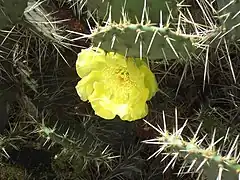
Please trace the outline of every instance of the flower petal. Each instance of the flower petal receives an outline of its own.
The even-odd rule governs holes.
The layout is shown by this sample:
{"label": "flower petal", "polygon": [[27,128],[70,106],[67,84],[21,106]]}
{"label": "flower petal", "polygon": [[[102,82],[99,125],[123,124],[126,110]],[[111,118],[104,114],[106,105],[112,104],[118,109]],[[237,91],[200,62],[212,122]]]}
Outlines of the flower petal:
{"label": "flower petal", "polygon": [[110,110],[105,108],[106,103],[103,103],[107,101],[96,100],[97,101],[93,101],[92,100],[91,105],[95,112],[95,114],[105,119],[114,119],[116,115],[117,114],[115,114]]}
{"label": "flower petal", "polygon": [[121,117],[122,120],[129,121],[133,121],[144,118],[148,113],[148,107],[146,103],[143,104],[144,106],[145,107],[135,108],[130,112],[124,116]]}
{"label": "flower petal", "polygon": [[[114,99],[117,97],[115,96],[110,94],[108,90],[106,89],[108,89],[105,84],[97,82],[97,83],[94,84],[94,90],[93,94],[88,98],[92,105],[94,104],[93,110],[94,109],[96,113],[96,110],[98,110],[97,114],[100,114],[100,112],[98,109],[94,108],[95,107],[104,109],[104,111],[101,111],[109,115],[111,111],[112,114],[118,115],[121,117],[125,116],[128,112],[129,111],[128,107],[128,103],[126,101],[126,104],[122,104],[118,102],[118,99]],[[103,114],[100,116],[104,118],[107,117],[109,117]]]}
{"label": "flower petal", "polygon": [[127,62],[127,66],[130,78],[133,82],[135,82],[138,87],[145,88],[144,81],[144,75],[139,69],[136,64],[133,60],[129,60],[128,58]]}
{"label": "flower petal", "polygon": [[77,92],[80,97],[82,101],[87,101],[90,95],[93,93],[94,87],[93,87],[95,82],[99,81],[101,78],[101,73],[98,71],[93,71],[91,72],[90,72],[88,76],[83,77],[78,83],[76,87]]}
{"label": "flower petal", "polygon": [[87,75],[93,70],[99,70],[105,67],[106,65],[105,53],[101,49],[97,50],[96,51],[93,47],[92,49],[88,49],[82,50],[82,52],[78,54],[78,58],[76,63],[76,67],[77,73],[81,78]]}
{"label": "flower petal", "polygon": [[[133,97],[130,97],[129,104],[131,104],[131,108],[129,112],[129,116],[128,117],[124,117],[121,119],[126,120],[131,120],[131,121],[143,118],[144,117],[148,114],[148,107],[146,103],[147,99],[149,95],[149,90],[146,88],[142,90],[140,95],[139,93],[137,98],[137,96]],[[133,91],[132,95],[136,94],[137,93]]]}
{"label": "flower petal", "polygon": [[108,54],[107,52],[106,59],[106,60],[110,67],[111,66],[116,66],[127,67],[126,58],[123,56],[119,54],[113,52],[109,52]]}
{"label": "flower petal", "polygon": [[145,76],[144,79],[145,86],[149,89],[149,95],[148,100],[150,100],[156,93],[159,90],[158,85],[158,84],[154,75],[147,66],[142,65],[140,68],[140,71],[144,73]]}

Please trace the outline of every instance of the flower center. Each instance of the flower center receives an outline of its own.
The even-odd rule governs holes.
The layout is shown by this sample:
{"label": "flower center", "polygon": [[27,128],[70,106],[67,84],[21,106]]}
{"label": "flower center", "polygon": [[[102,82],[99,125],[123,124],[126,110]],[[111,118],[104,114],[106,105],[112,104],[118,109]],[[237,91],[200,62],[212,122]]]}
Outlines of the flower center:
{"label": "flower center", "polygon": [[126,82],[130,81],[129,74],[127,71],[127,69],[125,68],[119,69],[121,68],[116,68],[114,73],[116,77],[120,82],[121,83],[128,83]]}
{"label": "flower center", "polygon": [[112,98],[113,98],[119,102],[124,102],[129,99],[129,97],[131,94],[132,89],[135,85],[136,83],[133,81],[131,79],[128,71],[127,68],[120,66],[116,67],[112,67],[108,66],[103,71],[106,83],[110,85],[107,86],[110,87],[109,92],[110,93],[112,94]]}
{"label": "flower center", "polygon": [[119,86],[119,85],[123,85],[125,86],[135,83],[130,79],[129,72],[128,73],[127,68],[119,66],[117,67],[108,67],[110,66],[107,67],[103,70],[104,76],[109,83],[115,84]]}

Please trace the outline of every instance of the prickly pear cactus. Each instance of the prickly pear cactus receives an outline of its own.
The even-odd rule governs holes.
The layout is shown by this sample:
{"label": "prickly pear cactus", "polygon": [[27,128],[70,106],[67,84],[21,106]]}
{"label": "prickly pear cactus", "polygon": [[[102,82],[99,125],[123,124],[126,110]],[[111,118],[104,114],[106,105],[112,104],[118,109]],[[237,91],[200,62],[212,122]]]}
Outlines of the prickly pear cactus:
{"label": "prickly pear cactus", "polygon": [[44,39],[48,39],[48,40],[57,44],[63,44],[62,42],[63,38],[59,33],[59,29],[56,24],[50,23],[48,22],[54,21],[53,18],[49,14],[41,5],[37,5],[38,3],[37,1],[33,0],[29,0],[28,5],[25,10],[24,15],[26,25],[29,25],[30,28],[34,30],[35,34],[36,32],[41,36],[46,38]]}
{"label": "prickly pear cactus", "polygon": [[[229,147],[229,151],[225,153],[228,155],[223,156],[221,153],[225,152],[224,146],[216,151],[218,143],[226,144],[225,143],[228,137],[228,130],[225,137],[215,140],[215,130],[212,138],[210,143],[206,149],[203,144],[206,137],[200,138],[198,136],[199,131],[200,133],[201,123],[199,126],[197,131],[192,138],[188,137],[189,140],[184,140],[182,133],[184,129],[187,125],[187,120],[183,126],[175,130],[171,133],[166,129],[159,127],[157,128],[145,121],[149,125],[159,132],[160,136],[154,139],[144,141],[145,143],[159,145],[159,150],[150,157],[158,156],[157,155],[164,150],[166,151],[166,157],[172,155],[173,157],[172,159],[166,167],[164,173],[168,168],[173,167],[177,158],[183,158],[184,160],[183,164],[178,173],[178,175],[183,175],[189,173],[199,173],[199,177],[203,175],[209,180],[217,179],[228,180],[235,180],[239,179],[240,175],[240,166],[238,162],[238,156],[239,152],[237,151],[239,135],[232,142]],[[166,121],[164,119],[164,125],[166,125]],[[176,120],[176,124],[178,123]],[[178,125],[175,126],[178,127]]]}
{"label": "prickly pear cactus", "polygon": [[25,9],[27,6],[28,0],[1,0],[0,3],[0,29],[4,28],[5,27],[14,23],[16,23],[20,20],[21,20],[23,14]]}
{"label": "prickly pear cactus", "polygon": [[223,33],[232,40],[236,41],[240,39],[240,1],[238,0],[218,0],[217,2],[216,0],[218,7],[218,11],[221,21],[223,27],[225,32]]}
{"label": "prickly pear cactus", "polygon": [[193,44],[194,39],[189,36],[171,31],[168,27],[161,28],[152,26],[147,24],[146,25],[134,24],[112,24],[102,27],[98,27],[91,35],[94,46],[99,47],[107,51],[114,51],[126,56],[135,57],[142,57],[149,58],[153,60],[158,59],[164,59],[168,60],[175,59],[189,59],[192,52],[194,52],[195,48]]}
{"label": "prickly pear cactus", "polygon": [[[177,12],[177,1],[175,0],[87,0],[87,6],[92,12],[96,11],[98,16],[102,19],[107,20],[110,16],[111,14],[111,20],[117,22],[124,17],[125,17],[132,22],[141,21],[143,13],[145,15],[144,20],[151,20],[152,23],[158,23],[162,21],[166,21],[170,14],[176,14]],[[172,10],[171,12],[169,11]]]}

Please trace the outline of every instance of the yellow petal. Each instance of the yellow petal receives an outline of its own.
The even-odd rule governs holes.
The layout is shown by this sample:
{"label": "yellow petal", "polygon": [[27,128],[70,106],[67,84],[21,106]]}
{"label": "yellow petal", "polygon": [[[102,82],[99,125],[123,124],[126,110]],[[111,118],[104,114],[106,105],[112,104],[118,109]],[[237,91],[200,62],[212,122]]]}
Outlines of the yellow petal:
{"label": "yellow petal", "polygon": [[133,110],[129,113],[124,116],[121,117],[122,120],[129,121],[133,121],[141,119],[145,117],[146,115],[147,117],[148,111],[148,107],[146,103],[142,104],[144,105],[144,107],[138,108],[134,108],[134,110]]}
{"label": "yellow petal", "polygon": [[115,114],[110,110],[109,110],[104,107],[105,103],[102,103],[105,101],[97,100],[96,101],[92,101],[91,104],[91,105],[95,112],[95,114],[105,119],[114,119],[116,115],[117,114]]}
{"label": "yellow petal", "polygon": [[144,86],[144,75],[137,66],[135,62],[132,60],[128,59],[127,62],[127,67],[129,74],[130,79],[134,82],[135,82],[138,87],[144,88],[145,84]]}
{"label": "yellow petal", "polygon": [[105,67],[106,66],[105,53],[101,50],[99,49],[98,51],[94,49],[84,49],[86,50],[82,50],[82,52],[78,54],[78,58],[76,63],[76,67],[77,73],[81,78],[87,75],[93,70],[99,70]]}
{"label": "yellow petal", "polygon": [[[93,110],[94,109],[97,114],[102,114],[100,115],[100,116],[104,118],[109,117],[108,115],[112,113],[113,114],[118,115],[121,117],[125,116],[128,112],[129,111],[127,101],[126,104],[122,104],[118,103],[118,99],[114,99],[116,98],[114,95],[112,96],[107,89],[106,85],[102,83],[95,83],[94,86],[94,90],[93,94],[89,97],[89,102],[90,100],[91,104],[94,104]],[[103,114],[100,113],[100,108],[101,106],[101,109],[104,109],[104,111],[101,111],[102,113]],[[103,112],[107,114],[107,115],[104,115]],[[94,108],[95,107],[97,107],[98,108]],[[96,112],[97,111],[99,111],[99,112]]]}
{"label": "yellow petal", "polygon": [[76,87],[77,92],[80,97],[82,101],[87,101],[90,95],[92,94],[94,89],[93,90],[94,83],[100,80],[101,78],[101,73],[98,71],[93,71],[91,72],[90,72],[88,76],[83,77],[78,83]]}
{"label": "yellow petal", "polygon": [[109,52],[106,56],[106,60],[110,67],[111,66],[116,67],[116,66],[127,67],[126,58],[123,56],[119,54],[113,52]]}
{"label": "yellow petal", "polygon": [[110,99],[111,93],[110,95],[104,83],[105,82],[95,82],[93,85],[93,89],[94,89],[93,93],[88,97],[89,101],[91,102],[102,99]]}
{"label": "yellow petal", "polygon": [[142,65],[140,68],[140,71],[144,73],[145,76],[144,79],[145,86],[149,89],[149,95],[148,100],[149,100],[155,95],[158,90],[159,90],[157,81],[156,80],[155,76],[150,70],[147,66]]}
{"label": "yellow petal", "polygon": [[[144,117],[148,114],[148,107],[146,103],[147,99],[149,95],[149,91],[146,87],[145,90],[144,88],[142,92],[141,90],[141,94],[138,95],[138,99],[131,99],[130,97],[130,104],[132,104],[131,109],[132,110],[128,113],[130,114],[129,120],[135,120],[140,119]],[[126,120],[128,119],[124,119],[122,120]]]}

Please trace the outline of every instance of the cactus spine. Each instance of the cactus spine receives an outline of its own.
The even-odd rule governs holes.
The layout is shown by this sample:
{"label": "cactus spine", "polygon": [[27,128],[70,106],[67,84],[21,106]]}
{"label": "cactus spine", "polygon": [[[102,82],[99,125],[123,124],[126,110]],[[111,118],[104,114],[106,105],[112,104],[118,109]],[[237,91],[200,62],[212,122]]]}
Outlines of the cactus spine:
{"label": "cactus spine", "polygon": [[[177,175],[183,175],[189,173],[199,173],[198,179],[203,175],[207,177],[207,179],[221,179],[226,180],[230,179],[232,180],[236,179],[237,180],[240,175],[240,165],[238,164],[239,158],[239,152],[237,152],[238,141],[239,135],[234,139],[230,145],[230,147],[226,153],[225,152],[226,156],[221,154],[225,151],[226,146],[225,146],[228,139],[229,132],[228,130],[225,136],[215,141],[215,130],[211,139],[211,143],[207,145],[207,148],[204,147],[204,142],[207,136],[203,136],[203,138],[199,138],[198,135],[201,128],[201,123],[195,133],[194,132],[192,138],[188,137],[188,140],[185,140],[182,134],[184,130],[187,125],[187,120],[182,127],[178,128],[178,122],[176,117],[176,126],[171,134],[166,128],[166,121],[164,116],[163,120],[164,128],[159,127],[161,126],[155,127],[146,121],[145,122],[152,127],[159,133],[159,137],[149,140],[144,141],[144,143],[151,144],[155,144],[159,145],[159,150],[154,153],[150,158],[157,156],[164,151],[166,152],[166,156],[173,156],[169,163],[166,167],[165,170],[174,165],[178,158],[184,160],[180,169]],[[223,143],[219,146],[216,146],[221,143]],[[217,147],[219,147],[217,151]]]}
{"label": "cactus spine", "polygon": [[240,38],[240,10],[239,12],[240,6],[240,1],[238,0],[218,0],[217,2],[218,8],[218,12],[219,16],[224,32],[223,36],[226,35],[232,41],[238,41]]}
{"label": "cactus spine", "polygon": [[153,60],[158,59],[164,59],[169,60],[178,58],[185,59],[189,59],[191,54],[195,49],[193,42],[194,38],[189,35],[179,34],[173,31],[167,27],[162,27],[162,28],[151,26],[151,24],[144,24],[146,25],[125,23],[119,24],[113,23],[97,29],[91,34],[92,40],[94,46],[100,47],[107,51],[115,51],[124,55],[134,57],[141,57],[148,58]]}
{"label": "cactus spine", "polygon": [[[109,17],[113,21],[118,22],[124,17],[130,20],[131,20],[132,23],[136,23],[140,20],[141,20],[143,16],[146,16],[146,20],[148,20],[152,22],[153,23],[159,23],[163,20],[165,23],[168,18],[170,14],[174,15],[178,13],[177,11],[178,7],[177,6],[178,2],[175,0],[137,0],[139,1],[133,0],[87,0],[87,7],[88,5],[90,11],[94,13],[95,12],[98,17],[104,20],[108,20]],[[169,10],[174,10],[170,12]]]}
{"label": "cactus spine", "polygon": [[88,37],[92,38],[93,46],[100,47],[106,51],[113,51],[121,54],[127,56],[148,58],[152,60],[157,60],[162,59],[167,60],[178,59],[185,60],[185,62],[191,58],[191,54],[199,48],[198,43],[203,39],[201,36],[187,33],[187,31],[183,31],[176,25],[180,14],[181,5],[175,0],[153,1],[155,0],[141,0],[140,2],[135,0],[121,1],[94,1],[88,0],[86,4],[92,13],[97,9],[97,17],[107,23],[101,27],[101,21]]}
{"label": "cactus spine", "polygon": [[[188,16],[191,6],[187,7],[187,4],[173,0],[158,1],[144,0],[136,2],[135,0],[121,1],[108,0],[100,1],[93,1],[89,0],[84,1],[91,12],[98,12],[95,13],[100,20],[102,19],[106,24],[102,26],[98,25],[92,32],[91,38],[92,38],[94,46],[98,46],[107,51],[114,51],[128,56],[141,57],[146,57],[153,60],[160,59],[190,59],[192,53],[198,54],[197,49],[211,45],[211,41],[227,35],[237,43],[238,38],[239,24],[239,2],[237,1],[223,0],[217,1],[217,6],[211,6],[211,8],[207,9],[205,4],[199,2],[202,9],[200,14],[196,15],[205,17],[204,24],[199,25],[195,22],[198,17]],[[217,24],[217,20],[208,13],[209,9],[213,10],[218,19],[221,18],[221,25]],[[162,33],[167,30],[172,33]],[[211,46],[216,48],[216,43]],[[156,16],[156,14],[161,14],[161,16]]]}

